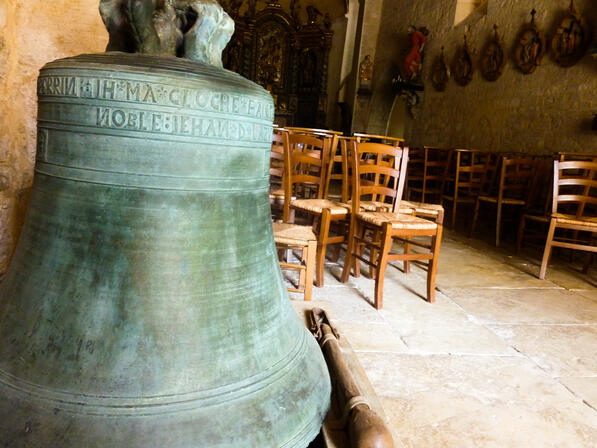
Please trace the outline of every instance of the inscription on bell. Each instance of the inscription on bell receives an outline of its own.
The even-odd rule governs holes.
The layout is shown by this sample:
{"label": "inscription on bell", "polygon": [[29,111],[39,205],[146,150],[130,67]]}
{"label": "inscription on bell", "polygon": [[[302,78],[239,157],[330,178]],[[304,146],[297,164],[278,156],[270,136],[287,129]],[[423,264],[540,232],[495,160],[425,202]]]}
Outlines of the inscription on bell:
{"label": "inscription on bell", "polygon": [[207,118],[186,115],[103,107],[98,107],[96,125],[100,127],[172,134],[185,136],[202,137],[210,137],[235,140],[268,141],[271,135],[271,128],[267,126],[228,120]]}
{"label": "inscription on bell", "polygon": [[200,111],[240,115],[271,121],[274,116],[274,109],[273,104],[231,93],[216,92],[198,89],[125,79],[120,79],[77,76],[41,76],[38,80],[38,93],[39,97],[48,96],[56,96],[114,101],[177,107],[182,107]]}

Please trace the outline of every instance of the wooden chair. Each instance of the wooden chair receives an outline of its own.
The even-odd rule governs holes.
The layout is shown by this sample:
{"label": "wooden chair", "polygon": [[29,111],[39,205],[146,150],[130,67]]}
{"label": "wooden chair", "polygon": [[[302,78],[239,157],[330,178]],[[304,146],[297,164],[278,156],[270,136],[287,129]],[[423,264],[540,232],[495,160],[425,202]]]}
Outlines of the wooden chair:
{"label": "wooden chair", "polygon": [[517,234],[516,249],[517,255],[520,251],[522,246],[525,241],[541,241],[541,246],[543,247],[550,220],[552,201],[553,186],[551,182],[553,178],[553,159],[550,155],[549,157],[537,158],[538,163],[536,176],[537,180],[529,194],[527,201],[519,222]]}
{"label": "wooden chair", "polygon": [[537,168],[540,161],[530,158],[514,158],[502,157],[499,172],[497,191],[479,195],[476,200],[472,223],[470,228],[469,237],[474,233],[481,203],[495,204],[496,210],[495,245],[499,247],[500,243],[502,212],[505,205],[525,208],[528,202],[536,180]]}
{"label": "wooden chair", "polygon": [[360,133],[356,132],[358,133],[353,133],[353,137],[359,142],[376,142],[389,145],[398,147],[402,145],[406,141],[403,138],[381,135],[365,133]]}
{"label": "wooden chair", "polygon": [[[590,253],[597,252],[597,245],[593,244],[595,232],[597,234],[597,218],[596,214],[597,202],[597,163],[590,161],[566,161],[562,162],[555,160],[554,166],[552,211],[548,233],[539,275],[540,279],[544,280],[552,247],[562,247],[575,250],[586,251]],[[588,240],[573,239],[556,236],[557,229],[567,229],[588,234]],[[576,213],[571,213],[569,209],[564,212],[563,207],[571,207],[576,208]]]}
{"label": "wooden chair", "polygon": [[291,270],[300,272],[297,287],[287,287],[288,292],[298,292],[302,293],[305,301],[311,300],[316,257],[317,239],[310,226],[303,226],[289,223],[273,222],[272,224],[274,239],[279,254],[287,254],[292,253],[296,250],[301,251],[301,260],[297,263],[291,262],[290,257],[279,261],[281,270]]}
{"label": "wooden chair", "polygon": [[284,149],[288,144],[288,131],[279,127],[274,129],[272,140],[272,144],[270,152],[270,181],[269,198],[273,219],[282,219],[284,204]]}
{"label": "wooden chair", "polygon": [[457,149],[452,152],[447,176],[446,176],[442,186],[442,190],[441,205],[446,209],[445,202],[451,202],[451,227],[454,229],[456,221],[458,204],[470,204],[474,205],[478,195],[486,180],[486,174],[489,161],[489,153],[476,150]]}
{"label": "wooden chair", "polygon": [[300,214],[305,215],[312,220],[314,231],[317,237],[316,267],[315,284],[319,287],[323,286],[323,278],[326,250],[328,245],[342,243],[345,239],[343,230],[334,235],[330,235],[331,224],[347,220],[349,213],[349,208],[337,201],[329,200],[323,195],[328,189],[325,182],[330,179],[326,172],[331,170],[332,164],[328,162],[331,147],[336,147],[337,135],[322,135],[318,136],[291,132],[285,159],[286,166],[285,193],[286,198],[297,197],[294,199],[285,201],[284,212],[285,221],[290,220],[290,211],[293,210]]}
{"label": "wooden chair", "polygon": [[426,146],[416,152],[415,158],[413,161],[413,151],[409,151],[409,161],[407,177],[407,200],[418,200],[423,203],[429,202],[427,196],[431,196],[432,200],[440,201],[442,192],[442,188],[447,172],[448,165],[450,158],[451,150],[445,148],[429,146]]}
{"label": "wooden chair", "polygon": [[[399,212],[401,203],[400,199],[404,190],[405,176],[408,158],[408,148],[398,148],[393,146],[366,142],[368,143],[355,143],[351,157],[353,183],[352,210],[349,240],[341,281],[346,282],[353,267],[355,276],[359,274],[358,264],[360,260],[372,267],[375,278],[375,307],[381,310],[383,303],[383,286],[386,267],[389,261],[398,260],[406,261],[417,260],[429,260],[427,283],[427,298],[432,303],[435,299],[435,281],[441,236],[442,225],[413,215]],[[361,211],[361,200],[364,199],[386,203],[389,197],[392,202],[392,212]],[[394,240],[427,248],[425,253],[406,253],[400,254],[391,252],[392,244]],[[429,236],[433,240],[429,245],[411,239],[417,236]],[[387,158],[393,161],[392,165],[373,163],[369,160],[383,160]],[[369,248],[369,258],[367,258],[363,248]]]}

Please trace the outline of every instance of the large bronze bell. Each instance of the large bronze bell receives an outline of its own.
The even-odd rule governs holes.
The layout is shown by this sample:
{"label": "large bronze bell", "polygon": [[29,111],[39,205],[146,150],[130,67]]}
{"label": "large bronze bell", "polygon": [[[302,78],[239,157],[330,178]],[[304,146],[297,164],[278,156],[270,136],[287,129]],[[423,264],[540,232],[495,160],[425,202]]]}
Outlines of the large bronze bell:
{"label": "large bronze bell", "polygon": [[142,54],[108,53],[57,60],[43,67],[39,76],[38,150],[33,193],[18,248],[0,291],[0,447],[305,447],[317,435],[329,404],[330,382],[325,363],[317,344],[292,311],[280,274],[271,229],[268,193],[269,153],[274,109],[271,96],[261,87],[216,66],[185,59]]}

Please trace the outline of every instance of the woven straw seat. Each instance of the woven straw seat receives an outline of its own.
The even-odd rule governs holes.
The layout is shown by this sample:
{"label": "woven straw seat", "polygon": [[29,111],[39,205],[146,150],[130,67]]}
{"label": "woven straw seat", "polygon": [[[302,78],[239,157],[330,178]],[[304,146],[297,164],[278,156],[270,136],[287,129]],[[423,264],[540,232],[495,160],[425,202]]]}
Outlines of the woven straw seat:
{"label": "woven straw seat", "polygon": [[349,213],[349,208],[343,205],[339,202],[333,201],[326,199],[297,199],[292,201],[291,202],[291,207],[295,209],[305,210],[314,213],[322,213],[324,209],[329,209],[332,215],[345,215]]}
{"label": "woven straw seat", "polygon": [[552,214],[552,218],[555,218],[558,224],[569,224],[581,226],[592,227],[597,227],[597,217],[582,217],[578,218],[574,215],[563,214],[559,213],[554,213],[556,214]]}
{"label": "woven straw seat", "polygon": [[280,200],[284,200],[285,195],[284,193],[284,189],[282,188],[277,188],[279,189],[274,189],[269,191],[269,198],[272,199]]}
{"label": "woven straw seat", "polygon": [[[390,212],[393,206],[391,204],[373,201],[360,201],[360,207],[363,211],[376,212]],[[415,211],[414,207],[407,205],[402,204],[407,201],[402,201],[400,206],[399,213],[404,214],[413,214]],[[341,205],[345,207],[350,211],[352,211],[352,204],[346,203],[341,203]]]}
{"label": "woven straw seat", "polygon": [[[285,194],[284,189],[281,188],[277,189],[270,190],[269,194],[269,198],[273,200],[277,200],[282,201],[285,199]],[[292,200],[296,199],[293,195]]]}
{"label": "woven straw seat", "polygon": [[287,223],[273,222],[272,224],[275,242],[283,244],[304,246],[308,241],[316,241],[317,237],[312,230],[311,226],[306,226]]}
{"label": "woven straw seat", "polygon": [[444,208],[439,204],[432,204],[419,202],[407,201],[402,200],[400,204],[400,211],[402,214],[402,208],[409,208],[413,209],[415,214],[424,214],[430,216],[436,216],[443,212]]}
{"label": "woven straw seat", "polygon": [[399,213],[397,214],[389,212],[361,212],[357,214],[358,218],[366,222],[377,226],[381,226],[385,223],[391,222],[393,229],[414,230],[432,230],[437,228],[437,224],[431,221],[411,215]]}
{"label": "woven straw seat", "polygon": [[378,212],[386,212],[391,211],[392,207],[392,204],[384,203],[385,202],[371,201],[360,201],[360,205],[362,209],[366,211]]}
{"label": "woven straw seat", "polygon": [[[288,291],[303,293],[304,300],[309,301],[311,298],[316,258],[317,242],[317,237],[310,226],[305,226],[288,223],[278,222],[273,222],[272,227],[274,239],[277,248],[279,252],[280,262],[279,262],[281,270],[290,270],[299,272],[299,281],[297,287],[287,287]],[[300,262],[298,263],[283,259],[281,252],[288,253],[295,250],[300,250],[302,254]]]}

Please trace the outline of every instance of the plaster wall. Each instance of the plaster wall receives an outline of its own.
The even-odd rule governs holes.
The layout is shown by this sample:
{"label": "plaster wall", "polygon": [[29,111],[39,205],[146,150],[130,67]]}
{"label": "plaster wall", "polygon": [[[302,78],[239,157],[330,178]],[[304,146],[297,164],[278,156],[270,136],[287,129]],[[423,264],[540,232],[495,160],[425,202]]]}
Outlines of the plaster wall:
{"label": "plaster wall", "polygon": [[[401,69],[402,62],[409,48],[408,25],[426,26],[430,31],[424,59],[424,77],[426,89],[420,106],[415,109],[415,118],[406,122],[406,138],[411,145],[435,145],[451,147],[474,148],[496,151],[519,151],[538,154],[557,151],[586,152],[597,152],[597,133],[591,130],[592,115],[597,111],[597,62],[587,55],[574,67],[564,68],[557,65],[548,53],[534,74],[524,75],[515,68],[511,54],[522,26],[530,21],[531,8],[537,9],[536,21],[546,34],[548,42],[567,11],[570,0],[488,0],[487,14],[454,27],[457,0],[419,0],[415,2],[403,0],[385,0],[374,68],[374,89],[367,126],[370,132],[385,129],[394,96],[391,91],[391,80]],[[451,79],[445,92],[434,91],[430,81],[432,63],[444,45],[448,64],[452,61],[457,48],[462,42],[466,25],[470,25],[471,45],[474,50],[475,73],[472,82],[463,88]],[[482,52],[494,24],[498,25],[504,39],[508,56],[508,63],[502,76],[495,82],[485,81],[479,70],[479,63]],[[575,0],[575,4],[591,25],[597,26],[597,4],[592,0]]]}
{"label": "plaster wall", "polygon": [[0,273],[5,271],[15,246],[24,217],[27,200],[32,182],[36,147],[36,114],[37,109],[36,82],[39,69],[46,63],[52,60],[81,53],[100,52],[104,50],[107,42],[107,35],[98,11],[98,0],[79,0],[75,2],[63,0],[1,0],[0,5]]}

